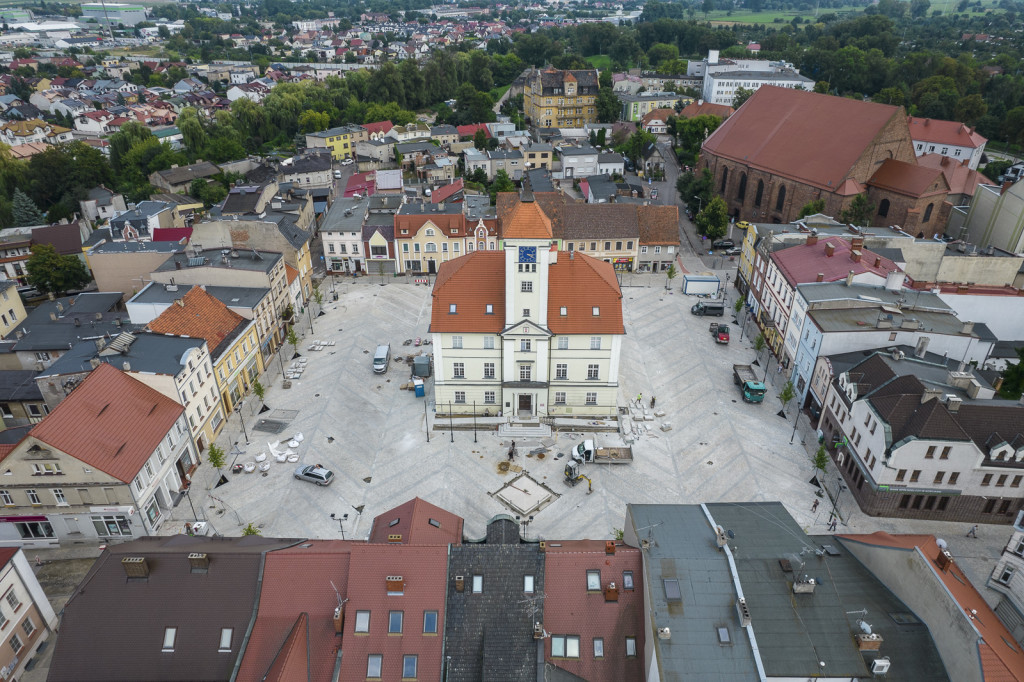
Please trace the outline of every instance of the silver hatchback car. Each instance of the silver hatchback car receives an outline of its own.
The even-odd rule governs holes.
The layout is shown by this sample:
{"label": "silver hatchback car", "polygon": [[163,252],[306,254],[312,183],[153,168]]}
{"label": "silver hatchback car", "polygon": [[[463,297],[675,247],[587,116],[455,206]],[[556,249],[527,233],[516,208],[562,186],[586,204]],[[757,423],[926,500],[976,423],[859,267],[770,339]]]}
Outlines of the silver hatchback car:
{"label": "silver hatchback car", "polygon": [[294,473],[294,478],[314,483],[319,486],[323,486],[330,485],[334,478],[333,472],[318,465],[304,465],[298,467]]}

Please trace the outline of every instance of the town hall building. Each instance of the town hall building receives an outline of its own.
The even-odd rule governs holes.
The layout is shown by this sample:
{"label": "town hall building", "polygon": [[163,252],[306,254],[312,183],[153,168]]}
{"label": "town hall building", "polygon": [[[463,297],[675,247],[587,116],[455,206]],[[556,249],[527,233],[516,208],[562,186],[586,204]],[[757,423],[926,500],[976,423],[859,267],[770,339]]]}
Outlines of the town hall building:
{"label": "town hall building", "polygon": [[435,398],[439,413],[467,414],[513,417],[518,420],[533,420],[546,416],[608,416],[615,415],[621,346],[624,333],[621,293],[612,264],[581,253],[557,251],[550,220],[527,191],[505,222],[501,249],[474,252],[441,264],[433,289],[431,324],[435,369]]}

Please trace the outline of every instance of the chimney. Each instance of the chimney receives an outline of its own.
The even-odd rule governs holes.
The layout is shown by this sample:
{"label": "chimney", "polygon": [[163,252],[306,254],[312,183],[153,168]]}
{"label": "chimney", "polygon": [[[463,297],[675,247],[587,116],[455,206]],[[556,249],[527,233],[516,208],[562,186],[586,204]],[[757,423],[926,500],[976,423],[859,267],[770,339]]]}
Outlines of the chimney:
{"label": "chimney", "polygon": [[616,583],[612,582],[605,587],[604,592],[604,597],[606,602],[614,602],[618,601],[619,593]]}
{"label": "chimney", "polygon": [[906,275],[905,273],[897,270],[893,270],[887,274],[885,286],[886,290],[895,292],[901,289],[905,281]]}
{"label": "chimney", "polygon": [[815,282],[823,282],[824,278],[824,273],[817,273]]}
{"label": "chimney", "polygon": [[833,257],[835,249],[834,245],[831,242],[827,242],[825,246],[825,253],[826,257]]}
{"label": "chimney", "polygon": [[605,549],[606,555],[615,555],[615,542],[610,540],[605,542]]}
{"label": "chimney", "polygon": [[175,260],[175,267],[177,270],[181,270],[182,268],[182,264],[180,260]]}
{"label": "chimney", "polygon": [[104,342],[103,338],[99,338],[95,340],[96,348],[97,346],[97,351],[102,351],[104,346]]}
{"label": "chimney", "polygon": [[131,371],[131,366],[129,362],[124,360],[123,365],[123,369],[126,373]]}
{"label": "chimney", "polygon": [[974,323],[971,321],[964,321],[961,332],[963,334],[968,335],[973,333]]}
{"label": "chimney", "polygon": [[855,237],[851,239],[851,250],[859,250],[863,248],[864,242],[863,237]]}
{"label": "chimney", "polygon": [[343,606],[341,604],[335,608],[333,616],[333,621],[335,633],[337,635],[341,635],[343,631]]}
{"label": "chimney", "polygon": [[881,257],[876,255],[874,263],[874,267],[876,268],[880,267],[881,263]]}
{"label": "chimney", "polygon": [[855,636],[858,644],[858,649],[860,652],[869,651],[879,651],[883,640],[883,638],[876,633],[866,634],[860,633]]}
{"label": "chimney", "polygon": [[399,593],[404,592],[404,580],[402,576],[386,576],[386,591],[390,593],[395,592]]}
{"label": "chimney", "polygon": [[806,239],[806,245],[811,246],[816,245],[819,237],[815,234],[809,234]]}
{"label": "chimney", "polygon": [[143,557],[123,557],[121,561],[123,567],[126,573],[127,578],[132,579],[144,579],[148,578],[149,570],[147,560]]}
{"label": "chimney", "polygon": [[855,263],[862,261],[862,251],[858,249],[854,249],[856,250],[851,250],[850,255],[850,260]]}
{"label": "chimney", "polygon": [[58,302],[57,301],[56,308],[57,312],[61,314],[64,312],[64,307],[62,303]]}
{"label": "chimney", "polygon": [[210,565],[208,554],[204,553],[197,553],[193,552],[188,554],[188,559],[191,573],[207,573],[209,570],[209,563]]}
{"label": "chimney", "polygon": [[76,327],[80,327],[81,326],[81,322],[79,317],[76,316],[74,319],[74,324]]}
{"label": "chimney", "polygon": [[464,582],[465,584],[464,576],[460,575],[455,575],[455,586],[456,592],[461,593],[464,591]]}
{"label": "chimney", "polygon": [[963,400],[959,396],[952,394],[946,394],[944,401],[950,414],[955,414],[958,412]]}
{"label": "chimney", "polygon": [[855,273],[853,270],[850,270],[846,278],[845,283],[847,287],[852,286]]}
{"label": "chimney", "polygon": [[389,534],[387,539],[388,543],[401,543],[403,535],[399,534]]}
{"label": "chimney", "polygon": [[52,312],[52,310],[49,315],[50,315],[50,317],[51,321],[55,321],[58,319],[57,316],[56,312]]}
{"label": "chimney", "polygon": [[939,569],[944,572],[947,572],[949,567],[952,563],[952,557],[948,550],[941,549],[936,558],[936,563]]}
{"label": "chimney", "polygon": [[943,393],[941,389],[936,388],[926,387],[921,395],[921,404],[924,404],[933,399],[941,399]]}
{"label": "chimney", "polygon": [[[100,359],[98,358],[94,358],[90,359],[90,366],[94,369],[98,368],[101,363]],[[101,342],[98,342],[99,346]]]}

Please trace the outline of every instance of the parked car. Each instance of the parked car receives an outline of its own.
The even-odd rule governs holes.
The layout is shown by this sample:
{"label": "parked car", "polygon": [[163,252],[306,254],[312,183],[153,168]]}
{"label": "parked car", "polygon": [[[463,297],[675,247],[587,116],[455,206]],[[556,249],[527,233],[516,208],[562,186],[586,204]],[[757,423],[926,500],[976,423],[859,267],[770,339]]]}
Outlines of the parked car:
{"label": "parked car", "polygon": [[333,472],[319,465],[302,465],[297,468],[294,473],[294,478],[313,483],[319,486],[323,486],[330,485],[334,478]]}
{"label": "parked car", "polygon": [[724,255],[729,256],[739,256],[742,252],[742,248],[738,247],[733,247],[725,250]]}
{"label": "parked car", "polygon": [[333,171],[333,174],[334,178],[339,179],[343,176],[342,175],[341,171],[337,169]]}
{"label": "parked car", "polygon": [[341,160],[341,165],[345,166],[354,164],[354,160],[351,158],[347,158],[342,161]]}
{"label": "parked car", "polygon": [[735,243],[729,239],[720,239],[714,241],[712,246],[716,249],[730,249],[735,247]]}

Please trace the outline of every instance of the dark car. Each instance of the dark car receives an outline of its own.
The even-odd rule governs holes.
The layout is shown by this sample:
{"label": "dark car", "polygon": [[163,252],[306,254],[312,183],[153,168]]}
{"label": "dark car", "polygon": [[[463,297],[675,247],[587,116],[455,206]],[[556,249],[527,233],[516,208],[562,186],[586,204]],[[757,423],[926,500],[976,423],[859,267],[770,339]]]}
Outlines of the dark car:
{"label": "dark car", "polygon": [[742,252],[742,248],[738,247],[732,247],[734,248],[729,248],[724,251],[724,255],[729,256],[739,256]]}
{"label": "dark car", "polygon": [[729,249],[735,247],[735,243],[729,239],[721,239],[713,242],[713,248],[718,249]]}
{"label": "dark car", "polygon": [[334,476],[333,472],[318,465],[306,465],[297,467],[294,473],[294,478],[314,483],[319,486],[324,486],[329,485],[334,480]]}

